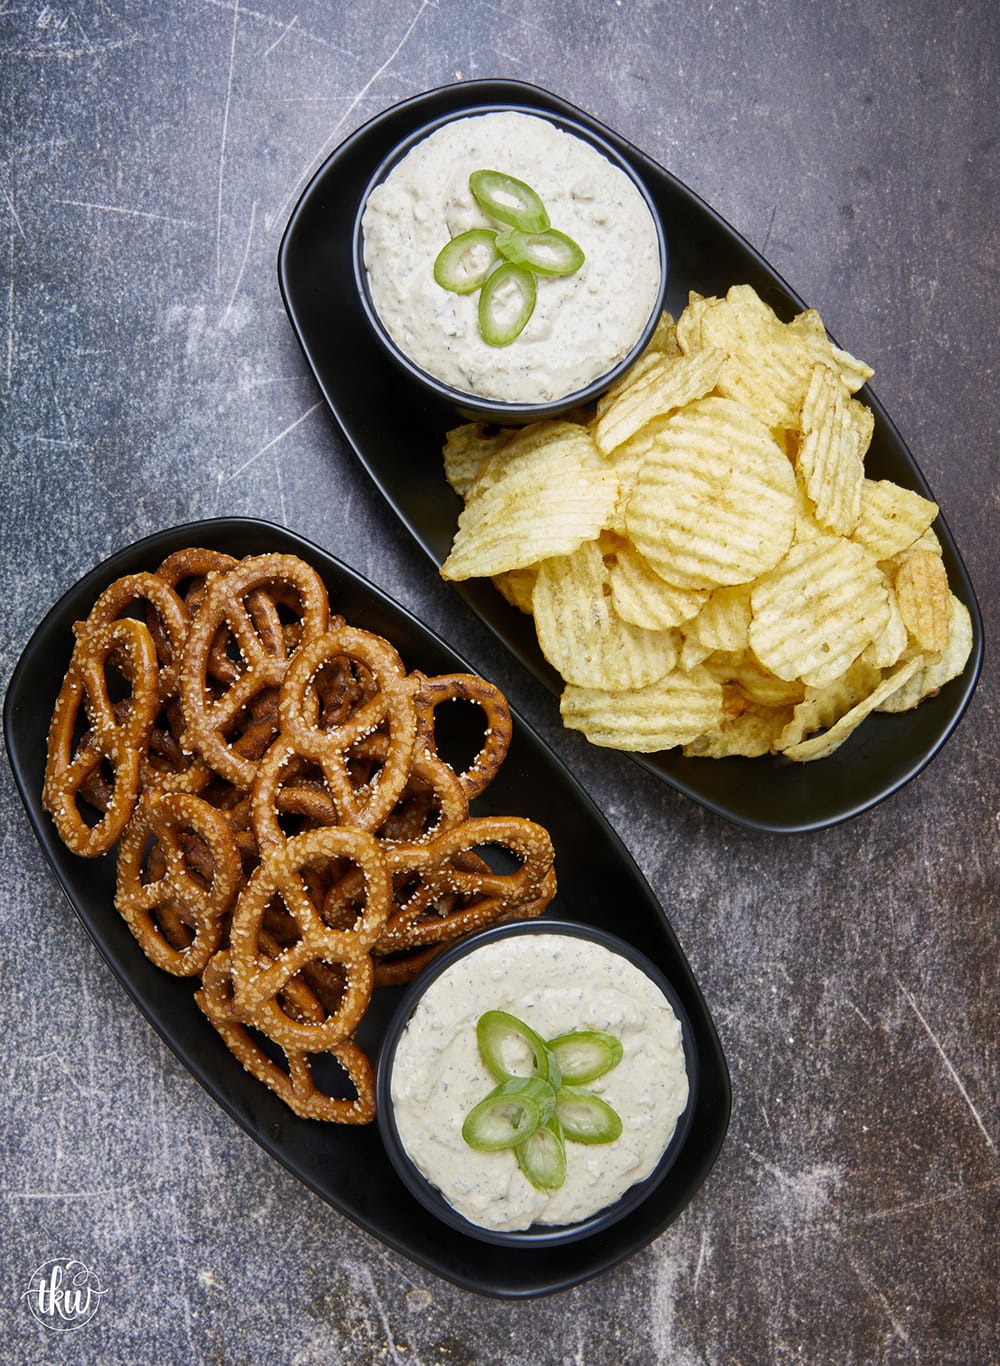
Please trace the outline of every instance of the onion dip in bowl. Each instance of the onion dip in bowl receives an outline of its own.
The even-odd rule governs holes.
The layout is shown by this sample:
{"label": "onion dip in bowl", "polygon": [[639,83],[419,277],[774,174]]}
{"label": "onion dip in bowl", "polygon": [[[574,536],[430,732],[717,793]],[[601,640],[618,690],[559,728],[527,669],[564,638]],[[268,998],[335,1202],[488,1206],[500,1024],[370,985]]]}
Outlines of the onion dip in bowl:
{"label": "onion dip in bowl", "polygon": [[[355,229],[355,272],[362,302],[377,336],[397,362],[461,406],[498,421],[532,420],[586,401],[605,389],[638,354],[660,316],[666,285],[666,245],[662,226],[647,190],[627,162],[596,135],[571,122],[515,108],[484,108],[441,120],[418,130],[379,165],[362,198]],[[508,344],[489,344],[481,330],[479,291],[454,292],[435,279],[435,261],[445,244],[474,229],[504,230],[471,190],[469,177],[484,170],[524,183],[540,198],[552,229],[579,245],[583,263],[566,275],[537,274],[533,308],[522,331]]]}
{"label": "onion dip in bowl", "polygon": [[[391,1161],[416,1198],[446,1222],[485,1241],[548,1244],[584,1237],[626,1215],[664,1178],[683,1145],[694,1107],[698,1073],[686,1015],[667,981],[645,957],[613,935],[571,923],[540,920],[497,927],[469,938],[429,967],[406,993],[386,1038],[378,1069],[378,1117]],[[526,1178],[513,1149],[485,1152],[469,1146],[461,1132],[467,1115],[498,1084],[477,1047],[478,1017],[493,1010],[508,1012],[547,1041],[574,1031],[603,1031],[620,1040],[622,1059],[588,1087],[621,1118],[621,1136],[605,1143],[566,1142],[566,1179],[556,1190],[539,1190]]]}

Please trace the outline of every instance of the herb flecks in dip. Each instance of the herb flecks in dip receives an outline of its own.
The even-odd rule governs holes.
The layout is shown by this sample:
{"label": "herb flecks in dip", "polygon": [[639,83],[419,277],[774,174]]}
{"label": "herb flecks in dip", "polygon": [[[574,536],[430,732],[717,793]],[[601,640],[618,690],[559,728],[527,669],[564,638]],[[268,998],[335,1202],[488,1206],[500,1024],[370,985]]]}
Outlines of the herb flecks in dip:
{"label": "herb flecks in dip", "polygon": [[[687,1102],[688,1086],[679,1021],[657,985],[627,958],[587,939],[558,934],[535,933],[501,938],[460,958],[428,986],[399,1041],[392,1071],[392,1100],[399,1138],[415,1165],[461,1215],[483,1228],[518,1231],[536,1224],[574,1224],[607,1207],[652,1172],[669,1143]],[[475,1028],[486,1000],[524,1022],[543,1039],[554,1039],[572,1029],[611,1033],[622,1043],[622,1060],[586,1085],[621,1117],[622,1133],[614,1142],[597,1146],[567,1143],[565,1181],[550,1192],[531,1185],[511,1149],[485,1153],[469,1147],[462,1138],[463,1120],[497,1082],[481,1056]]]}
{"label": "herb flecks in dip", "polygon": [[[589,144],[538,116],[495,112],[447,122],[414,147],[370,195],[363,217],[364,256],[373,304],[387,331],[413,363],[448,385],[474,396],[519,403],[543,403],[580,391],[624,358],[638,339],[654,308],[660,281],[658,238],[648,207],[627,175]],[[496,348],[480,336],[477,293],[457,294],[439,287],[432,266],[444,243],[468,230],[497,227],[476,201],[468,177],[485,166],[524,181],[537,192],[554,224],[583,249],[585,260],[572,276],[546,278],[529,319],[514,345]]]}

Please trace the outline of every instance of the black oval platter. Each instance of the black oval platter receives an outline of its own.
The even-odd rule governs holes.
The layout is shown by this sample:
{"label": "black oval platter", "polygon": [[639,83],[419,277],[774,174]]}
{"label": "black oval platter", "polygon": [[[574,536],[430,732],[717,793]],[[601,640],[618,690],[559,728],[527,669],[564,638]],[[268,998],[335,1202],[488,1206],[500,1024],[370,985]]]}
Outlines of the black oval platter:
{"label": "black oval platter", "polygon": [[[555,95],[528,84],[503,79],[456,83],[409,99],[381,113],[346,140],[319,168],[290,217],[278,254],[279,283],[290,321],[327,403],[365,470],[436,568],[448,555],[461,504],[444,478],[440,453],[445,432],[460,420],[444,401],[434,399],[390,364],[371,332],[352,281],[352,232],[359,199],[374,168],[393,147],[423,123],[452,111],[484,105],[514,103],[577,120],[610,142],[642,175],[662,216],[667,236],[670,268],[666,307],[677,315],[692,289],[707,295],[723,294],[734,283],[749,283],[786,320],[807,306],[733,228],[676,178],[600,122]],[[703,760],[671,752],[636,757],[636,761],[681,792],[731,821],[759,830],[790,833],[821,829],[862,813],[903,786],[930,762],[960,721],[977,683],[983,652],[982,620],[969,576],[943,516],[935,522],[952,588],[973,616],[974,649],[963,674],[914,711],[899,716],[873,715],[831,758],[801,765],[782,758]],[[457,585],[457,592],[538,679],[556,695],[562,684],[539,650],[530,619],[509,605],[486,580]],[[859,395],[875,413],[875,434],[865,466],[870,477],[890,479],[932,497],[911,453],[875,395],[867,387]]]}
{"label": "black oval platter", "polygon": [[[273,550],[297,554],[315,566],[326,582],[334,608],[354,624],[383,635],[398,648],[408,668],[432,673],[470,670],[466,663],[414,617],[329,554],[283,528],[251,519],[217,519],[175,527],[139,541],[100,564],[66,592],[35,630],[12,675],[4,705],[4,733],[12,771],[30,822],[61,887],[105,959],[150,1024],[228,1114],[267,1151],[332,1206],[391,1247],[444,1278],[483,1294],[509,1298],[531,1297],[564,1289],[613,1267],[662,1233],[691,1201],[717,1159],[728,1125],[732,1097],[727,1067],[708,1007],[663,910],[627,850],[579,784],[527,724],[516,717],[512,747],[497,779],[473,806],[476,814],[526,814],[550,828],[556,850],[559,887],[551,915],[611,930],[649,956],[668,977],[689,1015],[697,1047],[701,1083],[690,1135],[670,1175],[639,1208],[605,1232],[569,1245],[535,1251],[495,1247],[461,1234],[430,1218],[396,1176],[373,1125],[353,1129],[301,1119],[241,1067],[199,1011],[193,999],[194,983],[161,972],[144,955],[114,907],[114,853],[93,861],[77,858],[64,847],[40,802],[50,713],[72,651],[72,622],[85,617],[100,591],[119,575],[155,567],[168,553],[188,545],[208,546],[238,556]],[[373,1060],[400,990],[379,990],[357,1036]]]}

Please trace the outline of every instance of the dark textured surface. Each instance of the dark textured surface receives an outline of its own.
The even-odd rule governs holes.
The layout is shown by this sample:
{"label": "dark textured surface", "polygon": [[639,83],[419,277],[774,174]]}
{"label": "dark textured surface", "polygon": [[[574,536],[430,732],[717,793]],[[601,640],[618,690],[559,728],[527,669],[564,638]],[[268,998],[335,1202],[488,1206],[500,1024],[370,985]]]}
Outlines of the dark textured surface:
{"label": "dark textured surface", "polygon": [[[0,451],[2,455],[3,683],[42,613],[84,570],[130,540],[184,519],[222,514],[265,515],[328,547],[411,609],[498,682],[586,783],[662,899],[714,1011],[733,1072],[734,1112],[728,1143],[705,1189],[669,1233],[600,1281],[551,1299],[516,1305],[481,1299],[441,1282],[354,1229],[278,1168],[220,1112],[144,1024],[101,962],[46,870],[5,768],[0,774],[4,879],[0,1016],[7,1061],[0,1186],[0,1359],[13,1362],[188,1363],[643,1363],[872,1362],[985,1363],[998,1360],[998,877],[997,558],[997,24],[994,4],[743,4],[388,2],[372,8],[306,1],[10,3],[0,4]],[[690,184],[763,251],[844,344],[876,365],[875,387],[929,479],[978,587],[987,627],[987,666],[970,710],[946,750],[919,779],[878,809],[836,830],[796,838],[756,835],[712,817],[631,764],[559,730],[550,699],[439,581],[364,480],[320,403],[282,312],[274,266],[281,229],[311,170],[349,131],[392,102],[444,82],[493,74],[537,81],[596,114]],[[69,1254],[97,1268],[109,1293],[94,1320],[67,1337],[36,1326],[19,1296],[38,1263]]]}

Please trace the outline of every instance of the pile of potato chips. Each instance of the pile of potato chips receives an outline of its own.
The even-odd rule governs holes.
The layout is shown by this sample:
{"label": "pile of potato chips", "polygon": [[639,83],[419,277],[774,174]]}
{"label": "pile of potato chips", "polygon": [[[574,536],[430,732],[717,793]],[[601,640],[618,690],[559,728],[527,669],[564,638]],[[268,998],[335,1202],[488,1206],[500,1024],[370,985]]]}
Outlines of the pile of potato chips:
{"label": "pile of potato chips", "polygon": [[938,506],[910,490],[865,476],[864,459],[873,431],[873,413],[853,396],[874,372],[832,343],[814,309],[783,323],[749,286],[734,286],[723,299],[693,295],[676,323],[665,314],[648,348],[619,382],[587,414],[495,433],[471,423],[449,432],[444,450],[446,476],[465,503],[442,576],[453,581],[489,575],[509,601],[533,616],[542,653],[565,679],[561,717],[596,744],[646,753],[682,746],[686,755],[712,757],[781,753],[799,762],[829,756],[871,712],[911,709],[963,670],[973,642],[969,612],[950,591],[933,524]]}

